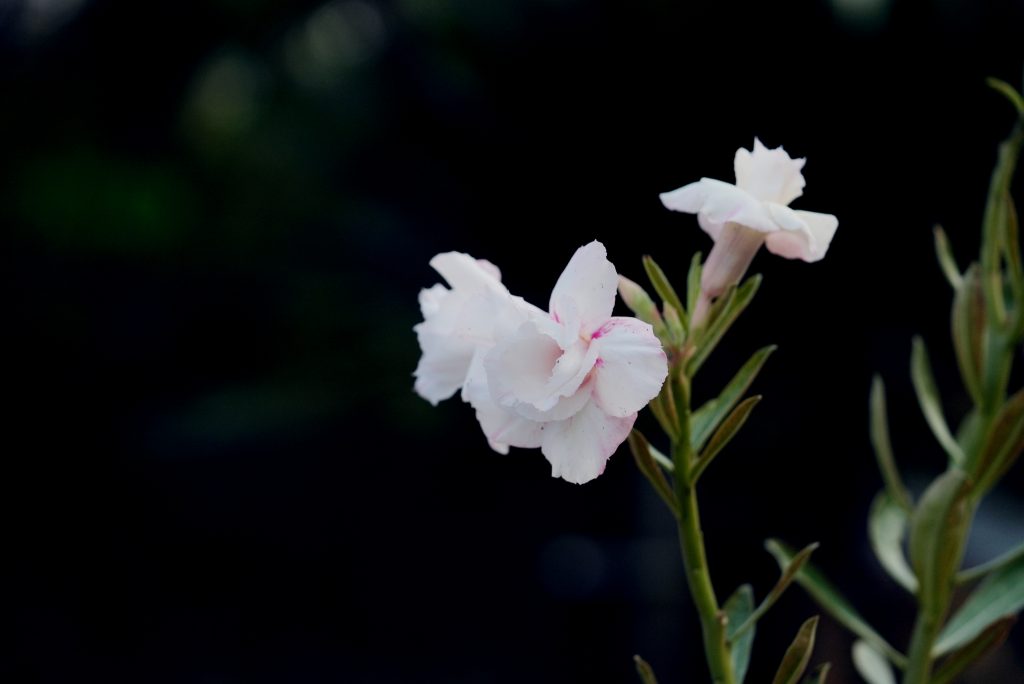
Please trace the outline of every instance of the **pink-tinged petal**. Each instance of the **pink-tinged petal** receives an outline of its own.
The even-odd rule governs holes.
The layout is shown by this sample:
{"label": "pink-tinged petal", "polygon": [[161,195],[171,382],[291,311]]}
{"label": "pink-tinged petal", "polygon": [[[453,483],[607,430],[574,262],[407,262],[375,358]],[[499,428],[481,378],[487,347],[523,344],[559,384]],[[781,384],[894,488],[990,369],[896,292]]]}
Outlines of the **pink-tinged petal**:
{"label": "pink-tinged petal", "polygon": [[488,261],[476,259],[467,254],[456,252],[440,253],[431,259],[430,264],[437,272],[441,274],[453,289],[459,289],[472,290],[480,288],[495,288],[505,291],[504,286],[500,282],[500,271]]}
{"label": "pink-tinged petal", "polygon": [[833,239],[838,227],[838,220],[836,216],[828,214],[798,210],[794,212],[804,221],[808,229],[814,238],[814,247],[804,260],[811,262],[818,261],[824,257]]}
{"label": "pink-tinged petal", "polygon": [[823,258],[836,231],[838,220],[832,215],[801,211],[796,211],[777,205],[769,205],[773,216],[783,230],[767,236],[765,243],[768,250],[784,258],[799,259],[809,262],[817,261]]}
{"label": "pink-tinged petal", "polygon": [[603,412],[595,402],[590,402],[570,419],[544,424],[542,451],[552,467],[552,475],[573,483],[581,484],[592,480],[604,472],[607,461],[628,435],[636,419],[636,414],[623,417],[612,417]]}
{"label": "pink-tinged petal", "polygon": [[766,148],[759,139],[755,138],[753,150],[749,151],[743,148],[737,150],[734,161],[737,186],[762,201],[787,205],[801,195],[805,182],[801,172],[806,160],[790,158],[781,146],[773,149]]}
{"label": "pink-tinged petal", "polygon": [[475,410],[477,418],[490,446],[499,453],[508,453],[509,445],[524,448],[536,448],[541,446],[543,434],[543,424],[522,417],[514,411],[499,405],[492,399],[483,362],[483,351],[478,351],[473,360],[462,393],[462,399],[471,405]]}
{"label": "pink-tinged petal", "polygon": [[547,400],[550,394],[548,383],[556,364],[564,353],[555,339],[540,332],[534,323],[530,322],[525,324],[512,336],[499,342],[487,355],[484,363],[494,399],[503,406],[512,406],[520,402],[534,403]]}
{"label": "pink-tinged petal", "polygon": [[[536,412],[549,412],[561,403],[563,398],[576,394],[596,361],[597,355],[584,340],[576,338],[575,343],[563,350],[557,341],[540,329],[537,322],[524,323],[514,335],[501,341],[487,355],[485,363],[493,398],[502,406],[513,407],[526,404],[537,410],[524,409],[524,415],[534,416]],[[569,410],[571,403],[561,410]]]}
{"label": "pink-tinged petal", "polygon": [[654,334],[652,326],[637,319],[628,317],[614,317],[598,331],[592,344],[598,349],[599,360],[594,373],[595,381],[594,400],[601,409],[610,416],[625,417],[637,412],[659,393],[668,373],[667,358],[660,342]]}
{"label": "pink-tinged petal", "polygon": [[[514,410],[523,417],[532,421],[545,422],[564,420],[576,414],[589,402],[595,386],[594,373],[590,373],[579,387],[571,394],[567,396],[561,396],[550,408],[540,409],[533,404],[519,403],[515,405]],[[596,360],[596,349],[593,353]]]}
{"label": "pink-tinged petal", "polygon": [[617,291],[617,274],[613,265],[608,261],[605,247],[599,241],[593,241],[577,250],[556,283],[550,299],[550,311],[556,320],[564,321],[574,304],[580,323],[579,334],[587,337],[611,316]]}

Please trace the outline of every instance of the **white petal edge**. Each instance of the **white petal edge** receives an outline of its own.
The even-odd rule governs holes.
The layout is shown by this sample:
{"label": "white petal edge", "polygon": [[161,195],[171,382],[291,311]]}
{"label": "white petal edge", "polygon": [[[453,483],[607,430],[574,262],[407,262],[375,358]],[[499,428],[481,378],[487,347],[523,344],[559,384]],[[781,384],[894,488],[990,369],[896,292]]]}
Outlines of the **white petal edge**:
{"label": "white petal edge", "polygon": [[478,420],[491,448],[500,453],[507,454],[510,446],[525,448],[536,448],[541,446],[543,434],[543,424],[522,417],[515,412],[500,406],[492,400],[483,363],[484,352],[478,351],[472,361],[462,393],[462,399],[474,408]]}
{"label": "white petal edge", "polygon": [[787,205],[802,195],[805,182],[801,172],[806,160],[802,158],[792,159],[781,146],[771,149],[764,146],[759,139],[755,138],[752,150],[738,149],[734,158],[734,170],[736,177],[736,185],[761,201],[778,203]]}
{"label": "white petal edge", "polygon": [[668,373],[667,358],[660,341],[654,334],[652,326],[637,319],[629,317],[614,317],[597,332],[592,345],[598,347],[598,359],[594,373],[595,377],[594,401],[606,414],[617,417],[626,417],[639,411],[660,392]]}
{"label": "white petal edge", "polygon": [[618,278],[614,267],[607,258],[607,253],[603,244],[595,240],[577,250],[555,284],[548,308],[556,320],[563,321],[571,306],[570,301],[575,307],[575,314],[579,316],[580,334],[587,337],[611,317],[616,295]]}
{"label": "white petal edge", "polygon": [[589,482],[603,473],[609,458],[627,437],[636,419],[636,414],[624,417],[609,416],[600,409],[595,402],[589,402],[583,409],[567,420],[545,424],[542,451],[552,467],[552,476],[577,484]]}
{"label": "white petal edge", "polygon": [[838,220],[834,215],[795,210],[770,204],[773,217],[776,218],[783,230],[767,235],[765,245],[770,252],[785,258],[802,260],[806,262],[816,262],[824,257],[837,230]]}

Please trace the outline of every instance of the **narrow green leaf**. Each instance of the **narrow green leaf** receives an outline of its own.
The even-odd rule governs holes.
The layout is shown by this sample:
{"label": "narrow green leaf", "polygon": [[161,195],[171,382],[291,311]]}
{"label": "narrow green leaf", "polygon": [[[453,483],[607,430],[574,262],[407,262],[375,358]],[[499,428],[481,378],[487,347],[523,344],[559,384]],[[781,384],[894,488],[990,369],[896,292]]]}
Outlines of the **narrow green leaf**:
{"label": "narrow green leaf", "polygon": [[914,336],[911,362],[911,375],[920,406],[927,422],[936,438],[946,451],[953,462],[959,465],[963,464],[964,456],[962,450],[950,432],[942,412],[941,403],[934,380],[927,351],[923,341],[920,337]]}
{"label": "narrow green leaf", "polygon": [[651,484],[655,491],[662,499],[673,513],[678,516],[679,510],[678,502],[672,488],[660,467],[651,454],[649,443],[640,431],[633,429],[628,436],[629,447],[640,471]]}
{"label": "narrow green leaf", "polygon": [[664,339],[666,330],[664,322],[655,303],[648,293],[637,283],[625,277],[620,275],[618,287],[619,294],[626,306],[641,320],[651,325],[659,339]]}
{"label": "narrow green leaf", "polygon": [[977,464],[974,470],[977,485],[974,497],[980,497],[992,487],[1014,463],[1024,448],[1024,388],[1009,398],[1000,411],[986,436],[985,444],[979,454]]}
{"label": "narrow green leaf", "polygon": [[[744,623],[754,610],[754,596],[752,588],[748,583],[737,588],[724,604],[723,609],[727,617],[729,625]],[[756,628],[751,627],[740,639],[731,640],[730,655],[737,684],[742,684],[748,668]]]}
{"label": "narrow green leaf", "polygon": [[749,304],[759,288],[762,280],[761,274],[755,274],[737,287],[733,286],[713,304],[709,315],[707,329],[698,337],[695,353],[688,363],[687,372],[692,377],[706,360],[728,330]]}
{"label": "narrow green leaf", "polygon": [[990,77],[986,79],[987,85],[1006,97],[1017,110],[1020,117],[1024,118],[1024,99],[1019,92],[1007,83],[999,79]]}
{"label": "narrow green leaf", "polygon": [[818,616],[814,616],[806,621],[801,627],[796,637],[787,650],[773,680],[773,684],[797,684],[805,671],[814,647],[817,624],[819,620]]}
{"label": "narrow green leaf", "polygon": [[[655,397],[648,405],[649,408],[664,432],[673,440],[677,439],[678,431],[678,427],[666,412],[662,395]],[[663,387],[662,393],[666,392]]]}
{"label": "narrow green leaf", "polygon": [[[1015,204],[1010,194],[1006,193],[1003,200],[1004,204],[1003,208],[1005,232],[1003,243],[1005,257],[1008,267],[1011,284],[1015,286],[1015,294],[1019,294],[1019,290],[1024,279],[1024,265],[1022,261],[1019,230],[1019,221]],[[1018,296],[1017,304],[1021,304]]]}
{"label": "narrow green leaf", "polygon": [[852,646],[852,659],[856,670],[868,684],[896,684],[896,679],[890,665],[883,655],[868,642],[858,639]]}
{"label": "narrow green leaf", "polygon": [[648,255],[643,256],[643,264],[646,272],[655,290],[665,304],[670,305],[682,319],[686,320],[686,310],[664,272],[658,264]]}
{"label": "narrow green leaf", "polygon": [[695,482],[719,453],[734,437],[746,421],[754,407],[761,399],[761,395],[755,395],[744,400],[726,417],[709,441],[707,446],[698,458],[694,465],[691,477],[691,482]]}
{"label": "narrow green leaf", "polygon": [[964,274],[964,286],[957,290],[954,296],[951,318],[952,336],[958,364],[965,387],[977,406],[982,403],[981,372],[983,360],[983,335],[986,325],[986,312],[978,265],[973,263]]}
{"label": "narrow green leaf", "polygon": [[743,636],[746,631],[753,628],[757,621],[773,606],[793,581],[800,570],[808,560],[813,552],[820,545],[816,542],[809,545],[796,554],[789,563],[785,566],[777,583],[758,607],[744,622],[735,626],[728,635],[730,641]]}
{"label": "narrow green leaf", "polygon": [[973,568],[968,569],[961,572],[956,576],[956,583],[961,584],[968,583],[981,578],[1021,558],[1024,554],[1024,542],[989,561]]}
{"label": "narrow green leaf", "polygon": [[641,656],[635,654],[634,658],[635,666],[638,674],[643,684],[658,684],[658,683],[652,668]]}
{"label": "narrow green leaf", "polygon": [[[808,563],[796,574],[796,580],[817,602],[834,619],[856,635],[867,641],[884,653],[889,660],[899,667],[906,666],[906,657],[893,647],[866,622],[853,607],[812,564]],[[795,555],[791,549],[778,540],[770,539],[765,542],[766,549],[773,555],[781,568],[786,567]]]}
{"label": "narrow green leaf", "polygon": [[691,418],[692,442],[695,451],[701,451],[710,436],[749,388],[771,354],[778,348],[774,344],[762,348],[755,352],[748,361],[744,364],[716,398],[711,399],[694,412]]}
{"label": "narrow green leaf", "polygon": [[946,234],[940,225],[934,226],[934,242],[937,258],[943,273],[954,290],[958,289],[962,286],[963,278],[961,273],[958,268],[954,257]]}
{"label": "narrow green leaf", "polygon": [[898,505],[887,491],[883,490],[877,494],[871,506],[868,529],[871,545],[880,563],[891,577],[912,594],[916,593],[918,585],[917,579],[906,560],[903,550],[903,541],[907,530],[908,512]]}
{"label": "narrow green leaf", "polygon": [[692,257],[687,279],[687,311],[692,313],[695,309],[700,292],[700,284],[702,272],[702,253],[698,252]]}
{"label": "narrow green leaf", "polygon": [[826,662],[817,667],[803,679],[803,684],[826,684],[828,674],[831,667],[830,663]]}
{"label": "narrow green leaf", "polygon": [[1024,556],[1019,556],[1015,560],[989,575],[964,602],[943,629],[935,643],[933,654],[937,656],[962,647],[976,638],[991,625],[1004,618],[1016,615],[1024,606]]}
{"label": "narrow green leaf", "polygon": [[948,684],[953,681],[968,667],[999,647],[1007,637],[1016,620],[1014,616],[1004,618],[992,624],[972,641],[954,652],[939,666],[932,676],[930,684]]}
{"label": "narrow green leaf", "polygon": [[911,563],[919,583],[918,593],[921,610],[936,620],[941,619],[948,602],[962,553],[963,528],[969,520],[966,502],[969,486],[966,474],[962,471],[954,468],[941,475],[926,489],[910,519],[909,550]]}
{"label": "narrow green leaf", "polygon": [[885,385],[880,375],[874,375],[870,397],[870,436],[880,471],[886,487],[892,499],[909,512],[912,504],[909,494],[902,482],[895,460],[889,436],[886,400]]}
{"label": "narrow green leaf", "polygon": [[[997,327],[1002,328],[1006,321],[1006,311],[1003,286],[1003,277],[1000,260],[1005,233],[1004,199],[1010,189],[1011,181],[1017,162],[1021,145],[1024,141],[1024,119],[1020,119],[1009,137],[1000,144],[997,157],[997,162],[991,176],[987,200],[983,218],[983,231],[981,255],[981,278],[985,298],[986,308]],[[1016,94],[1010,98],[1016,105],[1020,96]],[[1016,91],[1002,91],[1008,95]]]}

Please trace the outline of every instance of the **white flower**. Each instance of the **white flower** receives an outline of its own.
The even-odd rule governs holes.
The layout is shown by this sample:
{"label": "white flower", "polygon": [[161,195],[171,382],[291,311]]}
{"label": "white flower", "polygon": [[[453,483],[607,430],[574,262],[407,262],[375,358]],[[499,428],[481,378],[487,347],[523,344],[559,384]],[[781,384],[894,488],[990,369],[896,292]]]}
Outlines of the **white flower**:
{"label": "white flower", "polygon": [[544,316],[540,310],[511,295],[500,281],[500,271],[488,261],[475,259],[463,253],[450,252],[436,255],[429,264],[447,280],[451,290],[440,283],[420,292],[419,301],[424,321],[414,327],[423,354],[415,371],[415,391],[433,404],[450,397],[465,384],[470,365],[477,350],[493,347],[496,332],[504,327],[513,330],[532,315]]}
{"label": "white flower", "polygon": [[790,209],[787,205],[800,196],[805,183],[801,171],[806,159],[791,159],[781,147],[769,150],[756,137],[752,152],[742,148],[737,150],[734,161],[736,185],[708,178],[660,195],[665,207],[672,210],[697,214],[699,225],[716,241],[703,268],[701,307],[705,309],[708,303],[741,278],[762,244],[772,253],[788,258],[814,262],[823,258],[837,229],[838,221],[834,215]]}
{"label": "white flower", "polygon": [[[552,466],[552,475],[576,483],[588,482],[603,472],[607,460],[628,435],[640,409],[657,395],[667,375],[667,358],[651,326],[636,319],[612,316],[618,276],[599,241],[579,248],[555,285],[547,314],[508,294],[488,268],[462,254],[458,263],[474,275],[468,284],[453,278],[451,254],[435,258],[432,264],[446,277],[453,290],[431,288],[421,294],[426,322],[416,327],[425,353],[417,372],[417,392],[433,401],[450,396],[461,378],[463,399],[471,404],[493,449],[506,454],[509,446],[540,449]],[[440,295],[439,307],[433,307],[434,294]]]}
{"label": "white flower", "polygon": [[463,396],[476,408],[479,421],[493,446],[539,447],[552,466],[552,475],[579,484],[593,479],[602,473],[608,459],[629,434],[639,410],[657,395],[667,375],[667,358],[650,325],[633,318],[612,317],[618,277],[599,241],[579,248],[556,283],[550,301],[548,316],[531,318],[487,353],[471,375]]}

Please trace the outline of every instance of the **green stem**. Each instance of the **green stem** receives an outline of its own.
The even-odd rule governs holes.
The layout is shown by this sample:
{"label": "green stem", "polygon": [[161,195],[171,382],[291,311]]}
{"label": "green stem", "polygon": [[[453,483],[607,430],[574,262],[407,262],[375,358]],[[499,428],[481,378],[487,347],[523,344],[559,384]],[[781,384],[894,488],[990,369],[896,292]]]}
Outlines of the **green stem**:
{"label": "green stem", "polygon": [[695,489],[683,473],[686,468],[679,468],[683,464],[689,464],[692,460],[691,448],[688,441],[673,444],[673,456],[677,466],[675,481],[676,494],[679,502],[678,530],[687,583],[701,621],[705,654],[712,680],[716,684],[734,684],[735,680],[727,642],[727,626],[724,614],[720,609],[711,581],[700,523],[699,510]]}
{"label": "green stem", "polygon": [[932,661],[931,652],[941,626],[941,621],[937,620],[925,610],[921,610],[918,614],[911,640],[908,656],[908,663],[903,680],[903,684],[928,684],[931,675]]}

